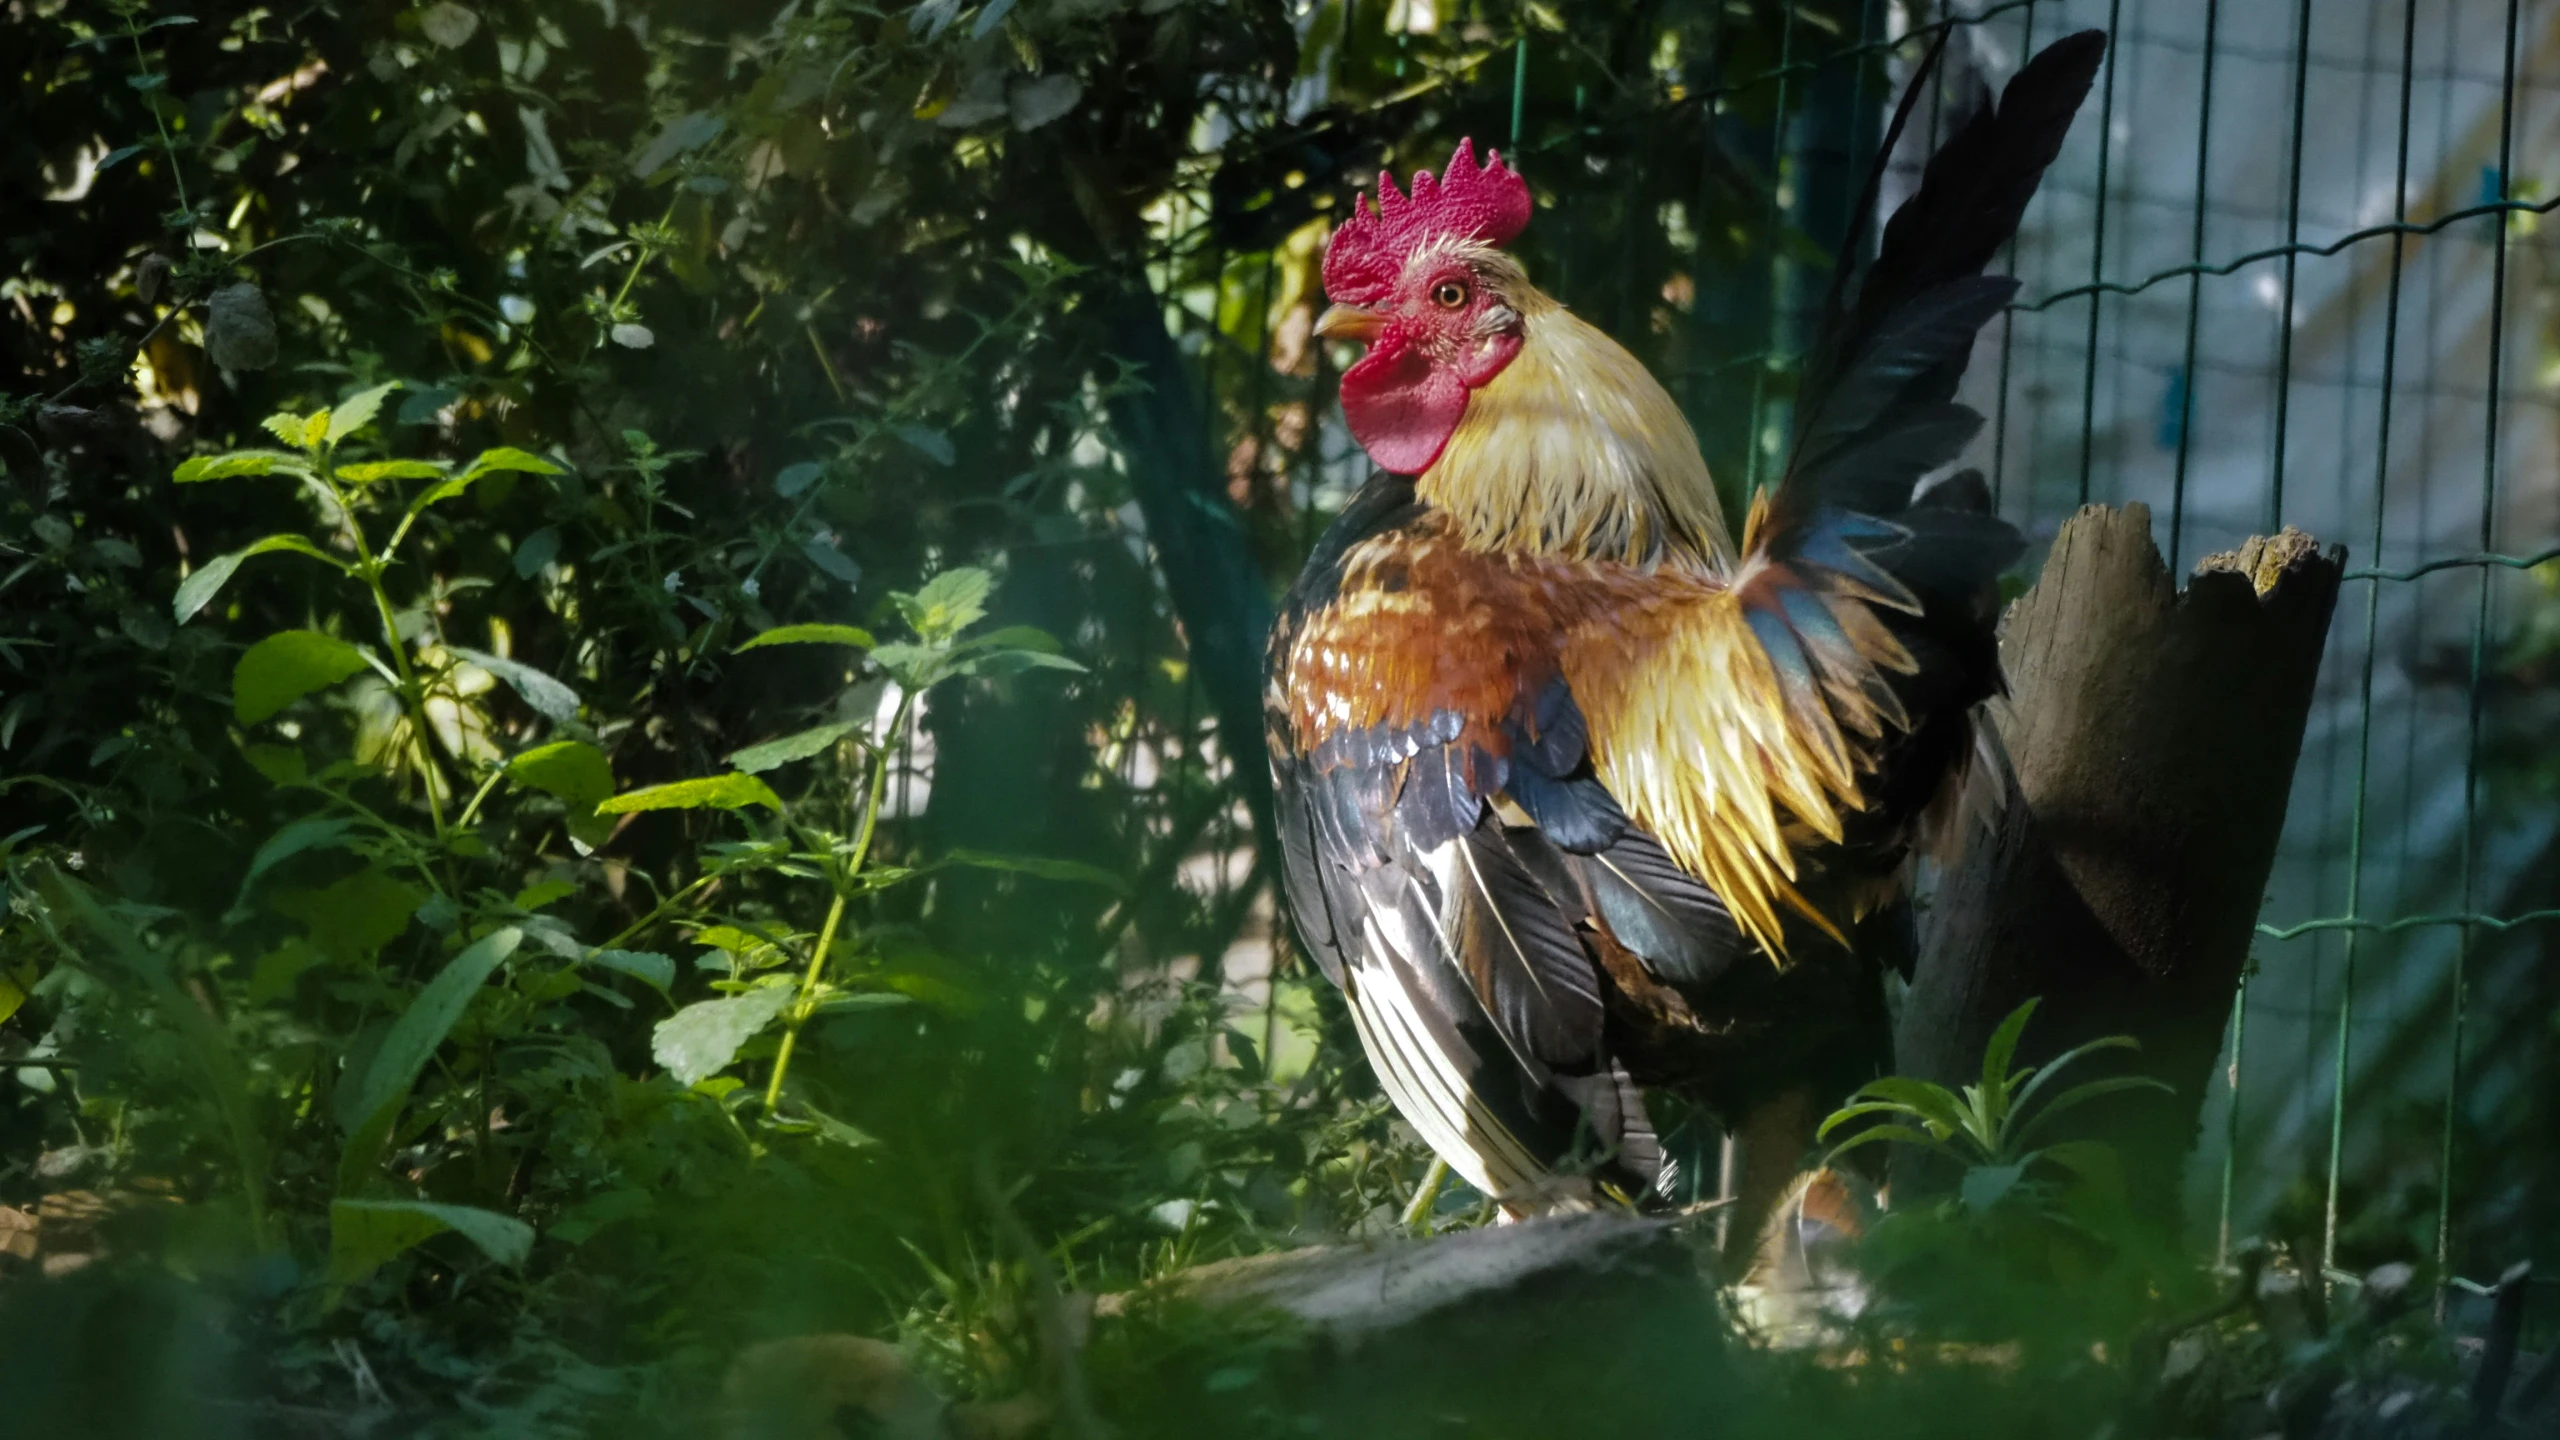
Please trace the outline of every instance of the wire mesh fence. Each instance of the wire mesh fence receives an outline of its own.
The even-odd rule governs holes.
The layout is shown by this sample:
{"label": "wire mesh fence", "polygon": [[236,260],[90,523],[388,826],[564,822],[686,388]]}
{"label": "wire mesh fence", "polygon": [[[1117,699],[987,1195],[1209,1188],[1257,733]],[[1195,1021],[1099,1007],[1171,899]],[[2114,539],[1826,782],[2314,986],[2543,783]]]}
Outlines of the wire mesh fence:
{"label": "wire mesh fence", "polygon": [[[1297,11],[1307,56],[1285,125],[1232,143],[1286,147],[1327,126],[1411,117],[1503,145],[1550,199],[1530,237],[1539,281],[1640,350],[1688,407],[1730,500],[1773,477],[1796,355],[1892,97],[1943,32],[1945,57],[1880,199],[1891,208],[1968,90],[1997,86],[2040,43],[2092,26],[2115,37],[2104,76],[2008,259],[2026,288],[1978,348],[1966,398],[1993,419],[1976,452],[2007,514],[2041,544],[2078,504],[2143,502],[2173,574],[2253,533],[2293,524],[2352,553],[2274,878],[2190,1184],[2194,1211],[2217,1235],[2307,1224],[2327,1262],[2413,1249],[2453,1273],[2493,1272],[2548,1225],[2558,1191],[2533,1136],[2559,1133],[2560,766],[2536,742],[2560,695],[2560,355],[2552,312],[2554,187],[2531,163],[2560,140],[2560,0],[2015,0],[1943,11],[1880,3],[1660,6],[1641,33],[1578,31],[1576,15],[1531,4],[1320,0]],[[1159,214],[1157,284],[1219,424],[1230,500],[1303,548],[1368,467],[1332,406],[1333,370],[1312,335],[1321,219],[1269,244],[1226,244],[1214,171],[1203,171],[1197,201]],[[1205,831],[1187,877],[1237,920],[1223,982],[1268,1022],[1306,1000],[1275,965],[1272,909],[1240,806]]]}

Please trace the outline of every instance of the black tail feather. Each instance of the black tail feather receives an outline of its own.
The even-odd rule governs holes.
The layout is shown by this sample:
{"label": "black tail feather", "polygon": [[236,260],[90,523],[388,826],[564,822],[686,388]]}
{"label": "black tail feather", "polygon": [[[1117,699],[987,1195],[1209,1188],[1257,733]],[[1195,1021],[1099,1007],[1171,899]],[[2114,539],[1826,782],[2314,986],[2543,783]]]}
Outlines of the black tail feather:
{"label": "black tail feather", "polygon": [[1802,382],[1789,478],[1777,501],[1800,520],[1824,503],[1870,514],[1897,515],[1909,502],[1911,481],[1954,456],[1945,446],[1954,429],[1945,413],[1965,369],[1975,332],[2014,294],[2014,281],[1982,278],[1983,269],[2010,238],[2095,79],[2107,47],[2103,33],[2090,30],[2061,39],[2032,58],[2007,85],[1996,107],[1980,108],[1931,156],[1918,188],[1886,224],[1876,258],[1857,283],[1855,297],[1835,307]]}

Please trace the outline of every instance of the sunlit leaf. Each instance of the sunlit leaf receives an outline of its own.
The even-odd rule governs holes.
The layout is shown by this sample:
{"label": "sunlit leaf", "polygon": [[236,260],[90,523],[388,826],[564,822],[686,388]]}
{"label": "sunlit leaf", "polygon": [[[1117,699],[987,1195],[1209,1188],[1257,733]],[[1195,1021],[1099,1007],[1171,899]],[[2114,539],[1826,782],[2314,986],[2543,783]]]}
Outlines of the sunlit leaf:
{"label": "sunlit leaf", "polygon": [[734,767],[750,774],[758,774],[823,753],[860,726],[850,722],[837,722],[819,726],[732,752],[727,758]]}
{"label": "sunlit leaf", "polygon": [[179,483],[192,483],[275,473],[308,474],[308,466],[299,456],[275,451],[254,450],[230,452],[222,455],[193,457],[176,467],[172,478]]}
{"label": "sunlit leaf", "polygon": [[563,467],[546,458],[518,448],[502,446],[484,451],[464,469],[463,478],[474,479],[496,472],[511,472],[541,475],[556,475],[564,473]]}
{"label": "sunlit leaf", "polygon": [[982,568],[964,567],[941,572],[913,595],[898,595],[893,597],[918,634],[929,640],[947,639],[984,617],[986,602],[993,586],[993,576]]}
{"label": "sunlit leaf", "polygon": [[214,558],[188,575],[177,588],[172,607],[175,619],[182,624],[202,610],[227,582],[245,560],[259,554],[277,551],[291,551],[317,559],[343,573],[345,565],[299,535],[279,534],[266,537],[238,550]]}
{"label": "sunlit leaf", "polygon": [[536,1232],[523,1221],[480,1208],[418,1201],[339,1199],[331,1204],[331,1282],[342,1286],[361,1280],[387,1261],[435,1235],[450,1232],[463,1235],[492,1260],[506,1266],[521,1266],[529,1256]]}
{"label": "sunlit leaf", "polygon": [[374,420],[385,398],[402,383],[395,380],[367,389],[347,398],[329,412],[329,419],[323,438],[327,443],[335,444],[352,435]]}
{"label": "sunlit leaf", "polygon": [[518,782],[557,796],[574,812],[590,812],[613,793],[614,779],[607,757],[594,745],[578,740],[564,740],[523,752],[507,763],[508,775]]}
{"label": "sunlit leaf", "polygon": [[480,480],[493,473],[512,472],[551,475],[564,473],[561,467],[539,456],[511,447],[500,447],[481,453],[461,472],[422,492],[410,505],[409,513],[414,516],[433,506],[463,493]]}
{"label": "sunlit leaf", "polygon": [[748,1041],[767,1027],[790,1003],[795,993],[790,985],[772,985],[725,998],[689,1004],[654,1028],[651,1051],[658,1063],[683,1084],[693,1085],[726,1067]]}
{"label": "sunlit leaf", "polygon": [[359,463],[337,467],[334,473],[339,480],[357,485],[397,479],[428,479],[442,477],[446,472],[442,465],[428,461],[402,459]]}
{"label": "sunlit leaf", "polygon": [[779,626],[762,632],[736,647],[738,652],[779,644],[806,643],[840,644],[868,650],[876,643],[868,631],[852,625],[812,623]]}
{"label": "sunlit leaf", "polygon": [[[261,421],[261,426],[285,444],[305,451],[326,436],[329,422],[329,412],[324,408],[307,416],[288,411],[272,414]],[[296,463],[301,463],[301,457],[295,456]]]}
{"label": "sunlit leaf", "polygon": [[778,811],[783,808],[777,795],[763,782],[747,774],[732,774],[683,780],[639,789],[613,797],[597,806],[599,813],[612,814],[671,809],[715,808],[733,810],[756,804]]}
{"label": "sunlit leaf", "polygon": [[303,696],[340,682],[367,667],[361,652],[346,641],[312,630],[285,630],[264,637],[243,654],[233,673],[234,716],[244,725],[263,721]]}
{"label": "sunlit leaf", "polygon": [[913,690],[924,690],[951,673],[950,652],[937,646],[893,642],[876,646],[872,653],[872,660],[902,684]]}

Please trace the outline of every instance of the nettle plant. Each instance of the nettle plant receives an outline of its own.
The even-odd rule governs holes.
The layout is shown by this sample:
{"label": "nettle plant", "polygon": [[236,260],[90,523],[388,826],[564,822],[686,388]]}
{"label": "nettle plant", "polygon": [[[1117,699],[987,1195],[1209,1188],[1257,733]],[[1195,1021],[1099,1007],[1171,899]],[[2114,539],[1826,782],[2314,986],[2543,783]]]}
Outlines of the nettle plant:
{"label": "nettle plant", "polygon": [[[626,1010],[635,1002],[602,980],[638,980],[671,1008],[680,966],[668,953],[629,947],[660,926],[691,926],[718,997],[677,1008],[652,1031],[654,1058],[761,1154],[770,1135],[858,1146],[870,1140],[790,1089],[791,1060],[810,1021],[843,1011],[943,1000],[930,978],[886,963],[848,921],[849,904],[957,863],[1118,886],[1109,873],[1073,862],[959,851],[927,864],[883,864],[877,842],[893,758],[920,696],[955,677],[1081,668],[1046,633],[1026,627],[981,628],[994,580],[986,570],[954,569],[891,601],[914,638],[883,642],[852,624],[778,625],[735,647],[820,646],[854,654],[823,723],[729,753],[729,771],[619,792],[611,761],[568,682],[506,657],[461,646],[438,634],[431,604],[402,608],[388,583],[422,514],[495,474],[563,475],[564,465],[520,448],[495,447],[462,464],[406,458],[347,460],[339,452],[374,420],[395,384],[372,387],[316,414],[278,414],[264,424],[286,446],[191,458],[174,473],[180,484],[289,476],[315,495],[325,532],[272,534],[186,575],[173,605],[181,624],[201,614],[248,558],[276,552],[315,561],[362,589],[379,632],[372,644],[314,629],[283,629],[251,643],[232,671],[233,714],[247,736],[268,725],[291,727],[295,702],[372,676],[379,705],[351,696],[359,721],[354,757],[313,769],[300,745],[243,739],[246,758],[276,786],[316,798],[316,812],[280,826],[256,849],[228,920],[246,919],[262,878],[306,851],[347,849],[369,863],[325,892],[338,902],[314,920],[369,929],[361,941],[328,946],[291,941],[256,961],[251,998],[288,996],[302,973],[353,954],[368,959],[417,918],[453,953],[412,993],[376,962],[356,987],[375,1022],[347,1044],[327,1105],[343,1135],[330,1214],[331,1284],[343,1288],[429,1236],[454,1231],[502,1264],[522,1263],[535,1238],[529,1225],[493,1210],[397,1196],[391,1171],[425,1174],[438,1132],[488,1141],[490,1046],[558,1027],[556,1002],[584,994]],[[706,846],[695,874],[610,938],[590,944],[547,908],[575,889],[556,877],[517,890],[465,883],[502,861],[474,829],[490,799],[509,786],[556,803],[564,831],[580,855],[606,843],[622,815],[665,810],[729,811],[744,834]],[[772,905],[750,918],[705,908],[715,885],[752,876],[825,890],[824,918],[814,935],[775,924]],[[475,699],[495,681],[510,686],[549,727],[538,742],[509,755]],[[150,942],[62,879],[72,912],[111,947],[147,956]],[[421,1082],[451,1048],[477,1051],[446,1071],[479,1076],[473,1098],[415,1105]],[[357,786],[386,775],[423,799],[426,832],[367,802]],[[264,1245],[259,1147],[243,1141],[241,1169]],[[787,801],[774,785],[785,772],[825,755],[798,797]],[[760,1088],[729,1071],[770,1056]],[[467,800],[450,780],[452,763],[470,769]],[[851,798],[831,777],[860,775]]]}

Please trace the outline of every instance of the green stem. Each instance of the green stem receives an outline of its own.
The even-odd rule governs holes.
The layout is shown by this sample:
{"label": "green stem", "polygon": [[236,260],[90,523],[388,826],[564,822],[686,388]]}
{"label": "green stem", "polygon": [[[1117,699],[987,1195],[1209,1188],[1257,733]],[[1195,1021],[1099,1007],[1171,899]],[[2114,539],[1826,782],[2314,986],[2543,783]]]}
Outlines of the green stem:
{"label": "green stem", "polygon": [[314,450],[315,468],[341,510],[350,541],[360,558],[356,571],[373,598],[386,643],[399,678],[401,696],[413,728],[416,758],[435,836],[441,846],[448,834],[438,793],[440,778],[433,758],[431,732],[424,707],[424,693],[397,629],[395,611],[380,578],[385,563],[376,559],[366,540],[346,491],[337,482],[331,457],[324,448]]}
{"label": "green stem", "polygon": [[506,773],[505,766],[497,766],[492,769],[454,824],[455,830],[467,829],[482,804]]}
{"label": "green stem", "polygon": [[764,1097],[764,1110],[769,1117],[775,1110],[799,1033],[809,1018],[844,911],[852,884],[861,871],[876,834],[878,818],[885,793],[889,758],[897,736],[902,733],[913,701],[913,692],[903,690],[892,718],[874,744],[862,821],[852,850],[843,869],[815,950],[787,1015],[786,1027]]}
{"label": "green stem", "polygon": [[[151,99],[151,92],[144,91],[144,104],[151,112],[162,150],[169,163],[172,182],[177,192],[181,207],[192,225],[194,214],[175,150],[158,107]],[[140,73],[147,78],[152,72],[141,45],[141,30],[135,26],[133,13],[127,13],[126,18],[128,36],[135,52]]]}
{"label": "green stem", "polygon": [[1410,1199],[1401,1216],[1401,1222],[1408,1230],[1426,1226],[1450,1172],[1446,1161],[1435,1156],[1423,1180]]}
{"label": "green stem", "polygon": [[800,984],[799,993],[792,1006],[764,1097],[765,1114],[770,1115],[775,1111],[800,1030],[806,1022],[812,994],[821,981],[825,965],[847,904],[846,896],[840,888],[833,898],[817,944]]}
{"label": "green stem", "polygon": [[659,902],[651,911],[590,951],[590,959],[595,952],[617,948],[655,923],[687,896],[719,877],[715,873],[702,875]]}

